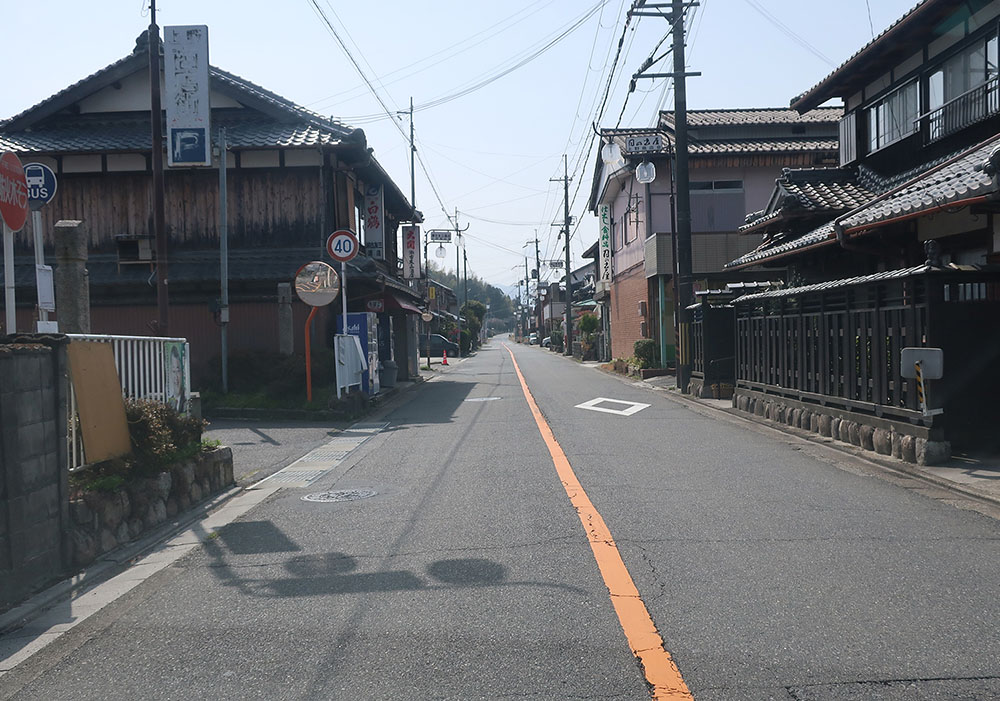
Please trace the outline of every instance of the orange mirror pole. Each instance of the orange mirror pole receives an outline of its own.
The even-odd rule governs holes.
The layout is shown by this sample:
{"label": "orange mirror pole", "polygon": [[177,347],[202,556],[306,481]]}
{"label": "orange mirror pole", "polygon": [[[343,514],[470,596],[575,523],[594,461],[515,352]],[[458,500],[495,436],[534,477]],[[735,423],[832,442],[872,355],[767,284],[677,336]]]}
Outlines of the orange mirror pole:
{"label": "orange mirror pole", "polygon": [[312,403],[311,366],[311,340],[310,327],[318,308],[313,306],[306,320],[304,333],[305,337],[304,345],[305,349],[306,380],[307,386],[307,402]]}

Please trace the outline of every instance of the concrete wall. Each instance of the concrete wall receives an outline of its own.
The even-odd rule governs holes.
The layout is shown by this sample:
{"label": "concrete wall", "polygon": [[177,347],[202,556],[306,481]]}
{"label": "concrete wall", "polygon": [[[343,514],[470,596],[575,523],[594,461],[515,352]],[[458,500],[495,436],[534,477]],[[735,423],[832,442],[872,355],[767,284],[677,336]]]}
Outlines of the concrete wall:
{"label": "concrete wall", "polygon": [[7,343],[0,346],[0,610],[6,609],[64,574],[66,563],[64,535],[68,524],[68,475],[65,469],[66,431],[65,406],[66,399],[65,350],[59,342],[50,347],[32,343]]}

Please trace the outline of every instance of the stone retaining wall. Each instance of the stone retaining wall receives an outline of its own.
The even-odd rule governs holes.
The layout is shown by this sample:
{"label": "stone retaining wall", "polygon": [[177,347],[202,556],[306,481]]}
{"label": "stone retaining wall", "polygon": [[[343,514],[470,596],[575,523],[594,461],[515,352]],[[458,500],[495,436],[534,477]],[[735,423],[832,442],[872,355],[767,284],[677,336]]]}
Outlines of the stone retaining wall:
{"label": "stone retaining wall", "polygon": [[883,455],[922,465],[931,465],[946,461],[951,457],[951,444],[939,439],[935,431],[925,427],[833,408],[809,404],[778,396],[737,388],[733,397],[733,406],[739,410],[782,425],[806,430]]}
{"label": "stone retaining wall", "polygon": [[76,568],[85,567],[105,553],[138,537],[143,533],[164,523],[209,497],[221,492],[235,484],[231,449],[226,447],[214,450],[178,464],[170,470],[151,478],[129,482],[118,491],[110,493],[93,491],[70,501],[71,529],[69,534],[71,563]]}

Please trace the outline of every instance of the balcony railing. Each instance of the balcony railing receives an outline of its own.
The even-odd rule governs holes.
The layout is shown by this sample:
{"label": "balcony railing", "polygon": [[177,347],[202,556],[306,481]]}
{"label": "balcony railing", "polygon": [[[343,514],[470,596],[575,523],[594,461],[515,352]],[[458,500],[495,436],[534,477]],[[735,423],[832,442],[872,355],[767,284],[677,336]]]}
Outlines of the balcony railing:
{"label": "balcony railing", "polygon": [[1000,76],[996,76],[945,103],[940,107],[923,115],[919,119],[926,120],[926,143],[930,144],[995,115],[1000,113]]}

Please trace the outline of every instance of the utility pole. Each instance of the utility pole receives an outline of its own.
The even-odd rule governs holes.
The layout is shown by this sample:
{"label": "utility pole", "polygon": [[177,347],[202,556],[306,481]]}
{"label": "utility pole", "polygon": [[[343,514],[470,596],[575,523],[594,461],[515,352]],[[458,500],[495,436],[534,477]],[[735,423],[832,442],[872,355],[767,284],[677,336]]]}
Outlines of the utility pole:
{"label": "utility pole", "polygon": [[465,301],[465,305],[469,304],[468,303],[468,283],[467,260],[467,252],[464,246],[462,250],[463,254],[463,267],[464,287],[463,296]]}
{"label": "utility pole", "polygon": [[536,303],[535,307],[538,311],[537,322],[536,326],[540,339],[542,332],[541,292],[540,286],[541,282],[540,275],[541,275],[540,266],[540,256],[539,241],[537,229],[535,229],[535,235],[534,242],[535,246],[536,262],[535,276],[536,282]]}
{"label": "utility pole", "polygon": [[148,37],[149,72],[151,108],[151,157],[153,196],[153,224],[156,252],[157,301],[159,314],[156,329],[158,335],[167,337],[169,322],[168,277],[167,244],[165,226],[163,151],[162,119],[160,93],[159,27],[156,23],[156,1],[150,0],[151,20],[147,33]]}
{"label": "utility pole", "polygon": [[227,136],[225,128],[220,128],[218,137],[219,159],[219,216],[221,296],[220,307],[222,385],[224,394],[228,394],[228,334],[229,312],[228,233],[227,178]]}
{"label": "utility pole", "polygon": [[664,18],[671,22],[673,63],[672,73],[644,74],[647,64],[633,78],[633,86],[637,78],[655,79],[668,77],[674,80],[675,169],[676,187],[676,248],[674,278],[677,292],[675,302],[675,315],[679,322],[677,342],[677,386],[683,393],[688,391],[691,373],[690,344],[691,312],[686,308],[692,304],[692,274],[691,217],[689,183],[686,78],[690,76],[700,76],[700,72],[687,72],[685,62],[684,14],[686,8],[699,6],[697,1],[671,0],[669,15],[660,14],[664,4],[651,5],[645,12],[646,0],[639,0],[638,8],[629,10],[629,16],[644,16]]}
{"label": "utility pole", "polygon": [[529,276],[528,259],[525,255],[524,266],[525,264],[525,276],[524,299],[522,309],[523,331],[523,338],[527,338],[529,333],[528,318],[528,308],[530,297]]}
{"label": "utility pole", "polygon": [[411,185],[411,206],[413,210],[411,217],[411,223],[416,223],[415,176],[415,151],[413,107],[413,99],[411,95],[409,113],[410,125],[410,149],[411,161],[410,165]]}
{"label": "utility pole", "polygon": [[[455,276],[456,280],[455,293],[458,298],[458,286],[460,279],[460,264],[459,251],[461,243],[461,236],[462,232],[467,231],[471,224],[467,225],[464,229],[460,229],[458,225],[458,211],[456,207],[454,223],[456,238],[456,261]],[[462,321],[462,304],[460,304],[458,311],[458,327],[459,333],[458,337],[459,353],[459,357],[461,357],[461,343]]]}
{"label": "utility pole", "polygon": [[681,333],[678,339],[677,385],[684,393],[688,392],[691,373],[690,346],[690,312],[687,308],[692,302],[692,261],[691,218],[689,184],[685,56],[684,20],[685,0],[672,0],[670,19],[673,29],[673,71],[674,75],[677,196],[677,249],[678,309]]}
{"label": "utility pole", "polygon": [[562,181],[564,185],[564,216],[563,229],[565,249],[565,287],[566,295],[564,315],[565,332],[564,337],[564,355],[572,355],[573,332],[572,327],[572,291],[570,237],[569,193],[568,188],[570,180],[568,176],[568,159],[564,153],[564,178],[550,179],[550,181]]}

